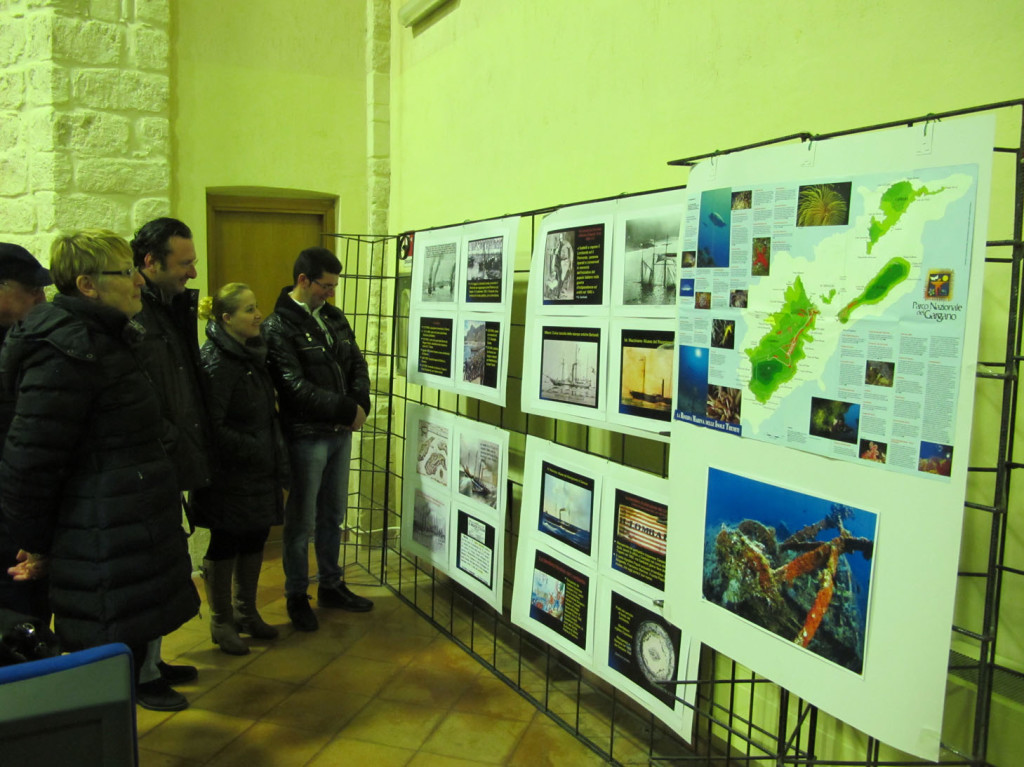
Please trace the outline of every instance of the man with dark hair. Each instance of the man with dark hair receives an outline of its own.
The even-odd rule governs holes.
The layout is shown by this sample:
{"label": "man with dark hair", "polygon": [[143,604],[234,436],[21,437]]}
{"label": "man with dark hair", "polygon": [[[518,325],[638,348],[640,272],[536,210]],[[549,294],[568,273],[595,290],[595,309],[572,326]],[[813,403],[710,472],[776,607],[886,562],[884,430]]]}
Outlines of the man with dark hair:
{"label": "man with dark hair", "polygon": [[[197,257],[190,228],[177,219],[164,217],[152,220],[139,229],[131,243],[134,264],[145,279],[142,295],[143,310],[134,318],[146,331],[139,349],[140,362],[157,389],[164,423],[165,446],[176,470],[179,490],[183,493],[205,487],[211,481],[208,456],[208,423],[201,387],[197,316],[199,291],[187,287],[188,281],[195,278]],[[169,686],[193,681],[198,675],[194,666],[173,666],[160,660],[160,639],[150,643],[141,682],[161,681],[166,684],[147,684],[137,698],[144,707],[156,710],[179,710],[188,706],[187,700]]]}
{"label": "man with dark hair", "polygon": [[[53,283],[49,273],[24,247],[10,243],[0,243],[0,345],[4,340],[9,330],[17,322],[25,318],[31,309],[45,300],[43,288]],[[5,531],[0,526],[0,607],[33,616],[44,625],[49,625],[50,611],[47,591],[49,583],[47,579],[13,581],[7,570],[26,560],[32,555],[20,551],[10,542]],[[4,387],[0,392],[0,452],[13,417],[14,401]]]}
{"label": "man with dark hair", "polygon": [[293,267],[293,285],[284,287],[269,318],[262,327],[268,347],[268,365],[278,391],[281,419],[289,446],[292,480],[284,518],[282,559],[286,578],[285,588],[289,618],[298,630],[315,631],[319,623],[308,602],[308,541],[312,534],[318,569],[318,606],[362,612],[370,610],[374,603],[348,590],[339,563],[342,525],[346,515],[352,432],[361,429],[370,408],[368,369],[345,313],[327,302],[337,288],[342,266],[335,255],[321,246],[302,250]]}

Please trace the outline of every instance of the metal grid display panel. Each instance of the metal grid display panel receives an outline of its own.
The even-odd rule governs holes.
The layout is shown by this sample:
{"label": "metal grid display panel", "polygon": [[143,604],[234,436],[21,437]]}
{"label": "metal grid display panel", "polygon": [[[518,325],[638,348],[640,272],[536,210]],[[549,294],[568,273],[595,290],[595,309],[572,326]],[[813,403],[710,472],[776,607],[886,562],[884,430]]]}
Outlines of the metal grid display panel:
{"label": "metal grid display panel", "polygon": [[[407,383],[402,375],[408,321],[406,235],[393,238],[340,237],[361,271],[354,272],[346,258],[345,294],[339,300],[372,350],[376,409],[356,455],[361,479],[351,493],[358,522],[353,561],[374,575],[494,673],[611,763],[711,765],[858,765],[880,767],[931,763],[904,755],[838,721],[784,689],[708,647],[702,647],[699,679],[679,681],[697,687],[693,740],[687,744],[623,694],[533,636],[510,623],[507,609],[500,615],[437,570],[402,551],[399,539],[405,403],[421,403],[503,428],[510,433],[504,604],[510,601],[522,490],[523,452],[528,434],[666,476],[669,450],[663,444],[519,412],[520,377],[510,372],[505,408]],[[797,134],[757,144],[829,139],[848,134],[916,124],[975,112],[996,111],[1001,127],[1012,126],[1015,146],[995,146],[995,186],[1004,192],[994,199],[985,273],[986,300],[997,294],[995,310],[1006,316],[1002,332],[984,328],[976,397],[999,410],[999,433],[973,433],[954,635],[961,640],[951,657],[946,709],[970,712],[946,724],[940,765],[1010,767],[1011,761],[990,761],[990,746],[1002,736],[991,728],[994,695],[1024,705],[1024,675],[997,662],[997,641],[1007,606],[1015,604],[1024,586],[1024,571],[1012,542],[1023,532],[1011,512],[1011,476],[1023,463],[1014,456],[1022,325],[1020,294],[1024,200],[1024,101],[1017,100],[822,135]],[[525,212],[530,236],[520,243],[515,280],[509,371],[521,371],[529,253],[540,219],[555,208]],[[672,162],[686,166],[704,156]]]}

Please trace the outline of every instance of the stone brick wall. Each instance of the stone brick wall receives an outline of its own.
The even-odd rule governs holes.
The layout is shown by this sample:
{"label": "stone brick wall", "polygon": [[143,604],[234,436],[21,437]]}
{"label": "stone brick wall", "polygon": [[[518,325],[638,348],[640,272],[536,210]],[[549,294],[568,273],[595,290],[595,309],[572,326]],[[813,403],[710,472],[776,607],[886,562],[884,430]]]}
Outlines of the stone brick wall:
{"label": "stone brick wall", "polygon": [[20,243],[46,262],[50,243],[57,233],[88,227],[106,227],[128,237],[142,223],[169,210],[170,177],[169,84],[169,0],[0,0],[0,240]]}

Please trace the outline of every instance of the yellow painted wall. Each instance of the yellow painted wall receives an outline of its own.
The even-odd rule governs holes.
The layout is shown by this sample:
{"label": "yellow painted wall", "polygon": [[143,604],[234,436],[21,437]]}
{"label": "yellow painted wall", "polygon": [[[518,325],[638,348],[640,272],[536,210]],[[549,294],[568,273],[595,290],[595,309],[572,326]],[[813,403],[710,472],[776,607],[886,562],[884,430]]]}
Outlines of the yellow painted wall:
{"label": "yellow painted wall", "polygon": [[686,171],[664,165],[669,160],[803,131],[819,133],[1024,96],[1024,15],[1019,0],[990,0],[972,4],[941,0],[831,2],[732,0],[515,0],[456,0],[410,31],[393,20],[392,145],[393,168],[392,223],[405,230],[686,182]]}
{"label": "yellow painted wall", "polygon": [[[174,158],[172,212],[192,227],[201,260],[206,256],[206,190],[211,187],[252,186],[302,190],[339,196],[339,231],[364,231],[366,226],[366,147],[365,4],[364,0],[293,0],[285,2],[266,0],[175,0],[172,5],[172,130]],[[205,287],[205,269],[198,280]],[[281,277],[290,276],[290,263]]]}
{"label": "yellow painted wall", "polygon": [[[1019,0],[991,0],[971,5],[945,0],[859,0],[853,3],[656,0],[454,0],[411,30],[392,20],[392,229],[414,229],[685,183],[688,171],[665,164],[671,160],[802,132],[818,134],[1024,97],[1024,15]],[[981,358],[992,359],[1002,354],[1006,295],[987,295]],[[990,231],[996,237],[1010,237],[1011,206],[993,203]],[[998,143],[1019,144],[1019,122],[1000,120]],[[996,178],[1005,182],[1013,165],[1005,154],[997,158]],[[998,267],[989,274],[1006,285]],[[1000,392],[985,393],[997,406]]]}

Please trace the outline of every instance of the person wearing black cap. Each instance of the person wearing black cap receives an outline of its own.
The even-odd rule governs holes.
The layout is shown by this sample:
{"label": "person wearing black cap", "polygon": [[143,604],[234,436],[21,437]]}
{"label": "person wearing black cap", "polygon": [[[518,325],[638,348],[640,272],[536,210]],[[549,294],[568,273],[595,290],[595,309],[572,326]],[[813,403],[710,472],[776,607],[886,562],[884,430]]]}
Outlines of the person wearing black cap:
{"label": "person wearing black cap", "polygon": [[[10,328],[28,314],[31,309],[45,300],[43,288],[53,283],[49,273],[24,247],[10,243],[0,243],[0,344],[5,338]],[[5,530],[0,526],[0,607],[31,616],[45,625],[49,625],[50,615],[47,579],[15,582],[6,571],[19,563],[19,554],[24,559],[27,555],[10,542]],[[14,398],[0,391],[0,453],[14,414]]]}

